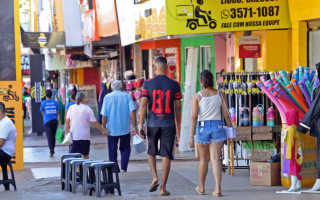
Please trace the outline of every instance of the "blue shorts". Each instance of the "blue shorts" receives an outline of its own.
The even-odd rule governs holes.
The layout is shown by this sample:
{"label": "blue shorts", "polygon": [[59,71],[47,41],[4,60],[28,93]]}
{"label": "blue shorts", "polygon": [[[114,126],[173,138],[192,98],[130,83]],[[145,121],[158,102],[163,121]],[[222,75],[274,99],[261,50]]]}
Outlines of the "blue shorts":
{"label": "blue shorts", "polygon": [[196,138],[196,142],[198,142],[201,144],[209,144],[212,142],[210,141],[218,142],[222,142],[226,140],[227,139],[225,131],[224,131],[222,122],[219,120],[209,120],[211,121],[206,121],[198,122],[197,125]]}

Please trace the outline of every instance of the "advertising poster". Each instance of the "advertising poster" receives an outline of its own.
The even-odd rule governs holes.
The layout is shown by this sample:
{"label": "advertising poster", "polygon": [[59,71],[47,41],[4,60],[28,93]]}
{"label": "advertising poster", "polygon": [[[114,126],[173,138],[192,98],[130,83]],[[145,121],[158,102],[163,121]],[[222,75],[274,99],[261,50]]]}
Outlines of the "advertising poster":
{"label": "advertising poster", "polygon": [[290,20],[288,2],[287,0],[265,0],[261,1],[251,0],[166,0],[167,31],[167,35],[188,34],[204,33],[221,32],[255,30],[278,29],[282,29],[291,28],[291,24]]}
{"label": "advertising poster", "polygon": [[261,56],[261,51],[260,36],[241,36],[243,37],[239,37],[239,58],[260,58]]}

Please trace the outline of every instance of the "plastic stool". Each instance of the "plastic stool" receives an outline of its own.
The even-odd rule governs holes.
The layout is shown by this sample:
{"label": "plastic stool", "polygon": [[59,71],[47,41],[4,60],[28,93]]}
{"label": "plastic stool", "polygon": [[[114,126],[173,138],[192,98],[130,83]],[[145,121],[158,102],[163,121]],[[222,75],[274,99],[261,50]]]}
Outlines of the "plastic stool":
{"label": "plastic stool", "polygon": [[79,153],[71,153],[67,154],[61,154],[61,173],[60,177],[62,189],[63,191],[65,188],[65,166],[63,162],[64,159],[69,158],[81,158],[81,154]]}
{"label": "plastic stool", "polygon": [[82,164],[83,172],[83,180],[82,184],[83,192],[84,197],[86,195],[88,190],[90,190],[90,197],[92,194],[93,189],[95,192],[96,190],[95,177],[94,172],[94,168],[90,166],[94,163],[101,163],[105,161],[87,161]]}
{"label": "plastic stool", "polygon": [[[118,173],[117,171],[118,167],[116,163],[112,162],[105,162],[101,163],[94,163],[90,166],[93,167],[95,171],[96,181],[96,195],[97,197],[101,197],[101,193],[104,189],[106,194],[110,194],[108,193],[114,194],[114,189],[117,189],[119,195],[121,195],[120,183]],[[113,170],[114,170],[116,178],[116,182],[114,182],[113,177]],[[101,173],[102,175],[104,177],[101,177]]]}
{"label": "plastic stool", "polygon": [[[71,170],[71,176],[70,183],[71,187],[70,189],[72,193],[76,193],[76,190],[78,186],[83,184],[83,171],[82,167],[83,163],[89,161],[87,160],[74,160],[70,162]],[[79,178],[77,175],[77,169],[79,166]]]}
{"label": "plastic stool", "polygon": [[71,187],[70,188],[71,173],[71,169],[70,165],[71,161],[76,160],[86,160],[82,158],[67,158],[63,160],[63,162],[65,169],[65,191],[70,191]]}
{"label": "plastic stool", "polygon": [[[10,184],[12,184],[14,188],[15,191],[17,191],[15,180],[14,173],[12,165],[12,162],[11,161],[7,163],[0,163],[2,170],[3,176],[3,180],[0,180],[0,185],[3,184],[5,188],[5,190],[10,190]],[[11,179],[8,179],[8,174],[7,167],[8,165],[11,171]]]}

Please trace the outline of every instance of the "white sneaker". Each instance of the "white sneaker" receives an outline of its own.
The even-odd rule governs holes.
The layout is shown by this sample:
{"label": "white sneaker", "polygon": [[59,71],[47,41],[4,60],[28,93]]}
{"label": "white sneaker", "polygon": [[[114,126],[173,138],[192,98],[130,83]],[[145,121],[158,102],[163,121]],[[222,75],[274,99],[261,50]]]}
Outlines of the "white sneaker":
{"label": "white sneaker", "polygon": [[311,187],[313,188],[309,190],[311,191],[316,191],[320,190],[320,179],[317,179],[313,187]]}
{"label": "white sneaker", "polygon": [[32,129],[30,129],[27,133],[30,135],[31,133],[32,135]]}

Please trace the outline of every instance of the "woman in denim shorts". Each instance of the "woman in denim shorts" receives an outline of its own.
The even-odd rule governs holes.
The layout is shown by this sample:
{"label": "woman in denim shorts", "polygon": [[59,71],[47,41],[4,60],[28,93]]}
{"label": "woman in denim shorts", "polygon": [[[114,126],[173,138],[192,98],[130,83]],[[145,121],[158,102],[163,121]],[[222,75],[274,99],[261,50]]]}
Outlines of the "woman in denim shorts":
{"label": "woman in denim shorts", "polygon": [[230,118],[228,116],[228,112],[226,106],[223,106],[222,98],[224,98],[224,102],[227,102],[224,94],[213,88],[213,77],[212,73],[205,69],[201,74],[200,78],[201,80],[201,84],[204,89],[193,96],[192,111],[189,145],[190,147],[194,148],[194,133],[196,129],[196,141],[198,150],[200,157],[199,173],[200,179],[200,185],[194,189],[200,194],[205,194],[205,181],[208,169],[209,160],[211,160],[215,182],[215,189],[213,195],[218,197],[222,196],[221,189],[222,167],[220,162],[220,158],[224,141],[227,139],[223,128],[222,119],[222,113],[225,118],[228,126],[232,126]]}

